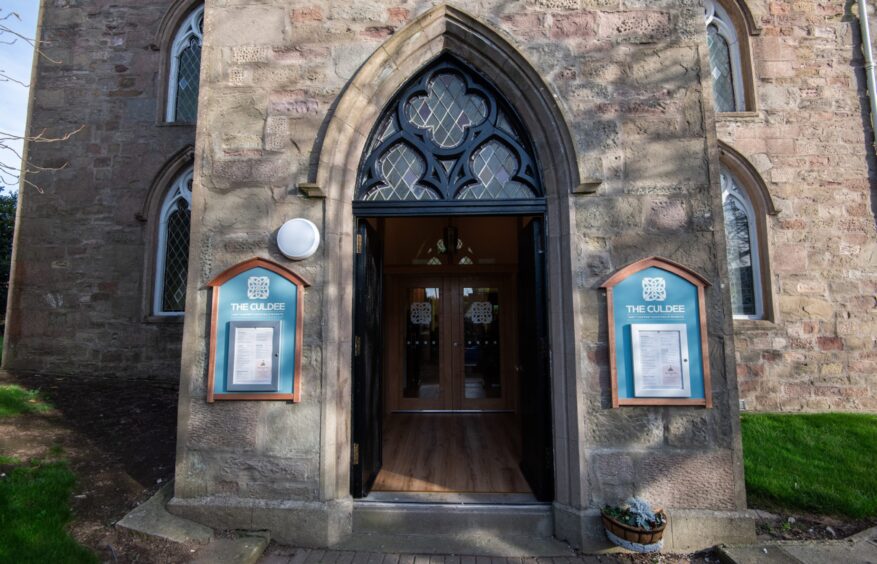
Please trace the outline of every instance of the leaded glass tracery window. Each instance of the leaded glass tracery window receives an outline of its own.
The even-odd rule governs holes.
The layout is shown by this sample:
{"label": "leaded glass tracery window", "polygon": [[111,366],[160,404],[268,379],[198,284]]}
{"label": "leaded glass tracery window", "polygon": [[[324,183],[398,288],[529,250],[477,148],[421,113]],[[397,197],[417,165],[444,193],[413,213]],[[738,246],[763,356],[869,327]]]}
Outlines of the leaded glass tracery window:
{"label": "leaded glass tracery window", "polygon": [[165,198],[159,216],[154,305],[154,314],[162,316],[173,315],[180,315],[185,311],[186,289],[188,267],[193,171],[191,167],[178,175]]}
{"label": "leaded glass tracery window", "polygon": [[742,71],[742,61],[737,31],[732,20],[725,9],[714,0],[705,0],[705,18],[707,30],[707,41],[715,107],[717,112],[734,112],[745,111],[746,107]]}
{"label": "leaded glass tracery window", "polygon": [[166,118],[169,122],[192,123],[196,122],[200,74],[201,52],[203,36],[203,23],[204,9],[202,5],[191,13],[184,21],[178,30],[173,43],[171,47]]}
{"label": "leaded glass tracery window", "polygon": [[544,196],[531,145],[512,109],[486,80],[455,60],[447,57],[431,66],[407,84],[384,112],[367,146],[358,183],[357,200],[368,202],[419,201],[454,201],[537,200]]}
{"label": "leaded glass tracery window", "polygon": [[759,245],[755,212],[748,196],[732,173],[723,167],[721,171],[721,181],[730,287],[733,315],[738,318],[761,319],[764,313],[760,266]]}

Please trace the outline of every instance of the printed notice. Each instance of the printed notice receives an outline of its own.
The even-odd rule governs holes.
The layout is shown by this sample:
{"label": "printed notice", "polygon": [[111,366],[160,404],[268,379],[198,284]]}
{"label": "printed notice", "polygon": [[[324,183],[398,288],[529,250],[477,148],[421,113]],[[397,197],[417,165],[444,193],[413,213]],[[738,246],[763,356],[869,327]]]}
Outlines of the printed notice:
{"label": "printed notice", "polygon": [[690,387],[688,364],[687,338],[685,326],[681,324],[658,324],[640,325],[634,324],[631,328],[632,332],[634,363],[634,384],[636,396],[688,397]]}
{"label": "printed notice", "polygon": [[236,327],[234,335],[234,361],[232,377],[232,385],[272,385],[274,351],[274,327]]}
{"label": "printed notice", "polygon": [[682,385],[682,366],[680,350],[680,331],[643,331],[639,333],[642,374],[643,385],[651,389],[680,389]]}

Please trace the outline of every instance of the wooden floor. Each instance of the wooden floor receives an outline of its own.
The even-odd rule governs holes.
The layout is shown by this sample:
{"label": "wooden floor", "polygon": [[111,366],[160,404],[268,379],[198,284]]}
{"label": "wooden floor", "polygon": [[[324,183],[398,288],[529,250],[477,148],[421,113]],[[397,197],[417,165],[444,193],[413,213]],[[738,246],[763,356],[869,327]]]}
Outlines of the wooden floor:
{"label": "wooden floor", "polygon": [[530,489],[519,468],[519,430],[512,414],[436,414],[415,413],[411,414],[392,414],[384,425],[383,466],[373,486],[372,491],[417,492],[528,493]]}

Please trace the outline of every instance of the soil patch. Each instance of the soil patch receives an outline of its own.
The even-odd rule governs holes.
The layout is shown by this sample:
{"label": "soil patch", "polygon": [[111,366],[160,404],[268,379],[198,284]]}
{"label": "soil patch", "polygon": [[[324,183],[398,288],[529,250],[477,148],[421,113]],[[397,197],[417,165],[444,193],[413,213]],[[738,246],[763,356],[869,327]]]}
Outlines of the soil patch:
{"label": "soil patch", "polygon": [[853,519],[805,514],[781,514],[768,517],[756,520],[756,532],[760,540],[832,540],[843,539],[866,529],[877,526],[877,519]]}
{"label": "soil patch", "polygon": [[24,461],[61,456],[67,460],[77,479],[71,506],[75,517],[70,532],[74,539],[95,551],[105,562],[187,562],[195,548],[140,538],[113,528],[114,523],[173,477],[175,453],[177,390],[176,383],[142,380],[135,381],[102,377],[0,373],[0,384],[16,384],[39,393],[54,409],[41,413],[32,413],[0,418],[0,454]]}

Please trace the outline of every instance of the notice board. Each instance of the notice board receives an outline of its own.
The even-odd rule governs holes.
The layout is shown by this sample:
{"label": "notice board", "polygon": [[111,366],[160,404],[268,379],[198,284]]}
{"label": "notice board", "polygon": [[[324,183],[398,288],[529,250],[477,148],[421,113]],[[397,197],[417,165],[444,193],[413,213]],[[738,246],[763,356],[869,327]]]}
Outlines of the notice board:
{"label": "notice board", "polygon": [[212,403],[217,400],[273,400],[300,401],[304,288],[309,284],[302,278],[279,264],[256,257],[232,267],[207,284],[212,289],[207,400]]}
{"label": "notice board", "polygon": [[619,270],[602,285],[607,294],[612,402],[613,407],[637,405],[690,405],[712,407],[711,386],[705,300],[706,279],[686,267],[659,257],[652,257],[632,264]]}

